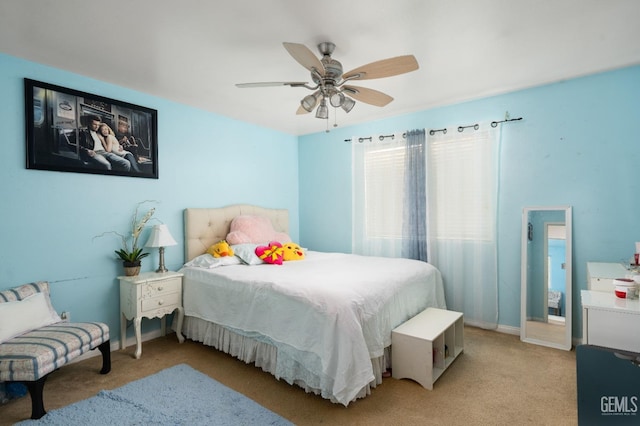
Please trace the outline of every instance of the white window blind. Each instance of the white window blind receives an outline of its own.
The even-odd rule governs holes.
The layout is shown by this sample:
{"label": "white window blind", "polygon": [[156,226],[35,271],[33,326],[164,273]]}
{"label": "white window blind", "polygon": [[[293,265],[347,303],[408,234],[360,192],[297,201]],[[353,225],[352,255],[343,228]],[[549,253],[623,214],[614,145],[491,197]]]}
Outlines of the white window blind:
{"label": "white window blind", "polygon": [[367,152],[364,159],[365,187],[366,234],[368,238],[402,238],[402,209],[404,178],[404,165],[405,149],[403,145],[393,147],[385,147]]}
{"label": "white window blind", "polygon": [[431,191],[429,201],[435,208],[430,209],[432,226],[430,230],[432,238],[458,240],[490,241],[494,239],[495,231],[495,207],[496,199],[494,194],[495,170],[495,157],[492,143],[487,132],[477,131],[468,134],[460,133],[441,139],[430,139],[428,146],[428,173]]}
{"label": "white window blind", "polygon": [[359,138],[353,137],[352,152],[352,253],[377,256],[400,257],[402,250],[402,222],[404,187],[404,177],[406,141],[401,133],[397,133],[392,137],[375,135],[367,142],[356,142]]}

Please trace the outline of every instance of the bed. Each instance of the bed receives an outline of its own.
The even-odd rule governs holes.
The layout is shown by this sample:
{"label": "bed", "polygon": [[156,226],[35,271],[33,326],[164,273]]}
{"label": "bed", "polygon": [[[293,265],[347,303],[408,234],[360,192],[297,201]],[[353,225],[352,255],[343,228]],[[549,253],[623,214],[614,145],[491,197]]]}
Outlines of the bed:
{"label": "bed", "polygon": [[184,211],[185,239],[185,257],[183,293],[185,316],[182,333],[187,337],[218,349],[248,363],[252,363],[280,379],[343,405],[370,394],[372,388],[381,383],[383,374],[390,365],[391,330],[428,307],[446,308],[441,275],[437,269],[428,263],[411,260],[306,251],[304,260],[275,265],[269,264],[249,265],[239,262],[213,268],[192,266],[213,244],[227,237],[233,219],[241,215],[254,215],[268,218],[276,231],[288,234],[288,211],[248,205],[234,205],[221,208],[189,208]]}

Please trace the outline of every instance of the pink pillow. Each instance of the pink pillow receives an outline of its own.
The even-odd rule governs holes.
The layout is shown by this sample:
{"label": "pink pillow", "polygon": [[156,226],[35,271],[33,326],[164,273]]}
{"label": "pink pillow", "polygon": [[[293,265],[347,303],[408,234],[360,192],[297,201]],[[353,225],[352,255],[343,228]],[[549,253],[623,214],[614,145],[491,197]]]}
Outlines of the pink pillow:
{"label": "pink pillow", "polygon": [[249,243],[256,244],[263,244],[272,241],[277,241],[281,243],[287,242],[291,240],[288,234],[275,231],[271,222],[267,217],[250,215],[241,215],[234,218],[230,225],[230,231],[226,238],[227,242],[232,245]]}
{"label": "pink pillow", "polygon": [[255,254],[266,263],[271,264],[282,265],[284,252],[283,249],[282,244],[276,241],[272,241],[266,246],[257,246],[255,250]]}

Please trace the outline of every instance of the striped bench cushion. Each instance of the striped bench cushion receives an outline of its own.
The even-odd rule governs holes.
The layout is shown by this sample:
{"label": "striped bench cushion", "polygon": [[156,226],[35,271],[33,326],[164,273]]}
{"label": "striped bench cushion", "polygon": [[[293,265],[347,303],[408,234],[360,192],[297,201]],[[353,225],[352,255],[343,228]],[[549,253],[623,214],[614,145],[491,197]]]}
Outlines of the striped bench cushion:
{"label": "striped bench cushion", "polygon": [[52,315],[57,315],[51,303],[50,297],[49,284],[47,281],[39,281],[26,284],[6,290],[0,291],[0,303],[18,301],[24,300],[24,299],[37,293],[44,293],[46,297],[47,305]]}
{"label": "striped bench cushion", "polygon": [[105,324],[96,322],[84,323],[70,323],[60,322],[31,331],[16,337],[0,345],[0,381],[35,381],[66,364],[75,358],[109,340],[109,327]]}

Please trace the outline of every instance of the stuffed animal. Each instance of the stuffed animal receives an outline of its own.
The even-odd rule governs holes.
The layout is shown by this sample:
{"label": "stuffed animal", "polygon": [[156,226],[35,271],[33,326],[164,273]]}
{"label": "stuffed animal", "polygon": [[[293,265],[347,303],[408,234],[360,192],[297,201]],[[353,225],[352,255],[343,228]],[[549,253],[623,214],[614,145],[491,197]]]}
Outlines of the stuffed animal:
{"label": "stuffed animal", "polygon": [[301,247],[297,244],[293,242],[288,242],[283,245],[283,252],[284,250],[283,259],[285,261],[302,260],[305,256],[304,252]]}
{"label": "stuffed animal", "polygon": [[282,244],[276,241],[272,241],[266,246],[257,246],[255,250],[255,254],[266,263],[273,264],[282,265],[283,261],[283,249]]}
{"label": "stuffed animal", "polygon": [[228,257],[234,256],[234,252],[230,245],[224,240],[222,240],[217,243],[213,245],[208,248],[207,252],[215,258],[225,257],[230,256]]}

